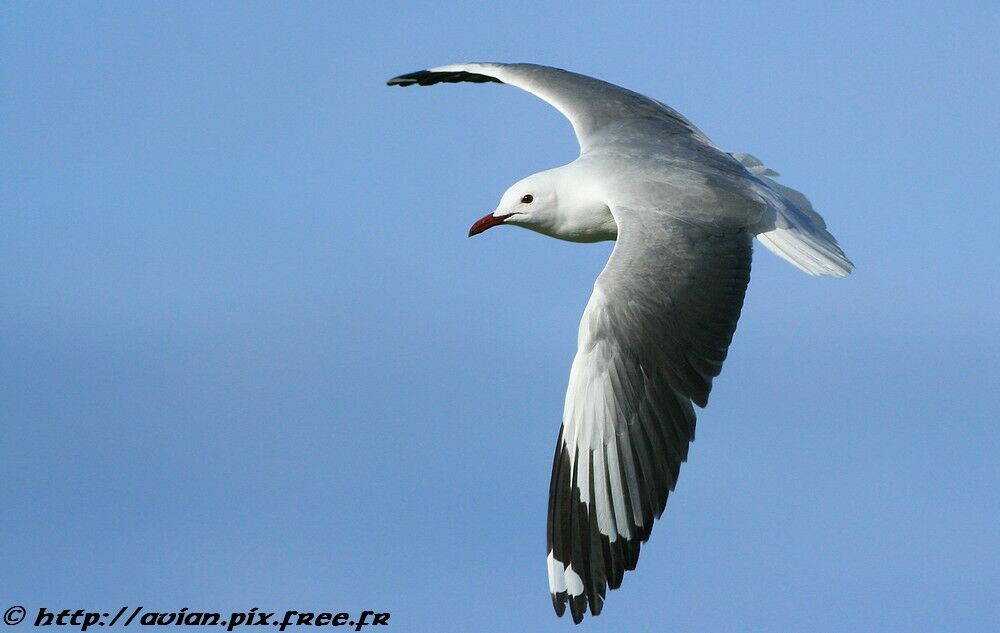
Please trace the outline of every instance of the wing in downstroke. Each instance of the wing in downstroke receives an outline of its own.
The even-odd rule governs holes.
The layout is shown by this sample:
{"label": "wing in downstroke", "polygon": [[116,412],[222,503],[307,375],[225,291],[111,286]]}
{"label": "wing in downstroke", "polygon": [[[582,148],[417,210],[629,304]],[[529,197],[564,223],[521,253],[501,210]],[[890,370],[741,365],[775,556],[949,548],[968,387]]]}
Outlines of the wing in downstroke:
{"label": "wing in downstroke", "polygon": [[752,236],[741,230],[719,231],[672,219],[653,210],[611,209],[620,228],[612,256],[597,281],[580,323],[578,350],[572,366],[551,479],[547,537],[550,589],[556,612],[562,616],[568,603],[574,621],[581,621],[588,605],[595,616],[602,609],[606,588],[618,588],[626,571],[636,567],[641,543],[648,539],[654,519],[660,517],[695,433],[694,405],[706,405],[713,378],[719,374],[738,320],[750,274]]}

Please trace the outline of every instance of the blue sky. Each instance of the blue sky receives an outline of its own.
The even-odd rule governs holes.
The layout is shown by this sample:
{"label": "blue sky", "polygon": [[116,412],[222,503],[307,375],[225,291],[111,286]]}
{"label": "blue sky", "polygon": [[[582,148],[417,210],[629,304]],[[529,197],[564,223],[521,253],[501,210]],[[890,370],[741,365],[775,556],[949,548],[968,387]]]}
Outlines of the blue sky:
{"label": "blue sky", "polygon": [[469,60],[542,62],[598,76],[671,103],[727,150],[753,152],[813,200],[858,268],[848,280],[808,278],[759,247],[743,317],[676,490],[639,563],[587,631],[984,631],[1000,622],[1000,468],[997,464],[1000,332],[998,255],[1000,11],[995,3],[610,4],[516,3],[505,5],[330,3],[4,3],[0,8],[0,415],[0,607],[147,608],[390,611],[393,631],[552,631],[573,628],[552,614],[543,561],[548,475],[580,313],[611,246],[567,244],[515,229],[498,229],[470,241],[465,233],[515,179],[574,159],[576,143],[567,123],[544,103],[505,85],[464,85],[402,90],[383,85],[391,75]]}

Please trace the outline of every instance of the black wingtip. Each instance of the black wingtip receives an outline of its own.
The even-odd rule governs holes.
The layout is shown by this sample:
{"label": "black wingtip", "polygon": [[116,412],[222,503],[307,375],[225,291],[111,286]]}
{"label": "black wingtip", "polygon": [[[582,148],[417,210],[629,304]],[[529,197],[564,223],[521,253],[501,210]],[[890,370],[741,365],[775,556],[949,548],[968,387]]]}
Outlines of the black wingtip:
{"label": "black wingtip", "polygon": [[388,86],[398,85],[404,87],[414,85],[428,86],[438,83],[457,83],[461,82],[484,83],[489,82],[502,83],[499,79],[490,76],[462,71],[449,71],[445,72],[439,71],[421,70],[392,78],[387,81]]}
{"label": "black wingtip", "polygon": [[415,84],[419,84],[421,80],[432,74],[429,70],[422,70],[411,73],[402,75],[392,78],[387,81],[388,86],[398,85],[403,87]]}
{"label": "black wingtip", "polygon": [[559,592],[557,593],[551,593],[552,600],[554,609],[558,617],[562,617],[565,613],[568,596],[568,592]]}
{"label": "black wingtip", "polygon": [[580,624],[583,620],[586,613],[587,605],[587,598],[585,594],[581,594],[577,596],[569,595],[569,601],[570,611],[574,624]]}

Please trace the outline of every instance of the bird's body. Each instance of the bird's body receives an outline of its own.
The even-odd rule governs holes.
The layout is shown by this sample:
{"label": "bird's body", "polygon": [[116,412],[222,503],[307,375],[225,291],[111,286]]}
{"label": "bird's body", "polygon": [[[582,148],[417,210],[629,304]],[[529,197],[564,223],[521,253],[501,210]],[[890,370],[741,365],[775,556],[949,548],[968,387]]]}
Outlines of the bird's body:
{"label": "bird's body", "polygon": [[577,354],[572,365],[550,487],[547,560],[553,604],[560,616],[568,603],[574,620],[579,622],[587,608],[599,615],[607,587],[618,588],[626,570],[635,569],[641,543],[648,539],[654,519],[661,515],[695,432],[694,404],[705,407],[713,378],[719,374],[738,320],[749,277],[753,237],[807,273],[845,276],[853,267],[805,196],[770,179],[775,174],[750,155],[724,153],[683,116],[662,103],[602,81],[562,70],[527,64],[460,64],[404,75],[388,83],[402,85],[465,81],[508,83],[531,92],[553,105],[570,120],[581,146],[580,156],[569,164],[529,176],[507,190],[495,211],[473,224],[470,236],[500,224],[515,224],[556,238],[579,242],[616,240],[614,251],[596,283],[580,324]]}

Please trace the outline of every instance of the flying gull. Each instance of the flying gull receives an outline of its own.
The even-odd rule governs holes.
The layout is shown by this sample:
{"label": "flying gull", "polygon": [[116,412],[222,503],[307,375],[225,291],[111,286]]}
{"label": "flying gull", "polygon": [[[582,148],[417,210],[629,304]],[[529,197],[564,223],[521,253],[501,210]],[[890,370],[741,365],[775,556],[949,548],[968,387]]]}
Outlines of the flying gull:
{"label": "flying gull", "polygon": [[601,80],[555,68],[529,64],[469,63],[438,67],[392,78],[387,84],[403,86],[461,82],[510,84],[538,96],[569,118],[580,145],[580,156],[568,164],[528,176],[505,191],[495,211],[472,224],[470,237],[498,225],[516,225],[559,239],[577,242],[616,241],[613,252],[597,280],[579,326],[578,347],[571,369],[550,484],[547,536],[549,585],[555,611],[562,617],[568,603],[574,622],[580,623],[588,607],[593,615],[601,613],[607,588],[619,588],[625,571],[635,569],[641,544],[649,538],[654,519],[660,517],[695,434],[695,405],[705,408],[713,378],[719,374],[737,324],[749,279],[753,237],[807,274],[844,277],[854,268],[805,196],[772,180],[778,175],[749,154],[723,152],[690,121],[665,104]]}

